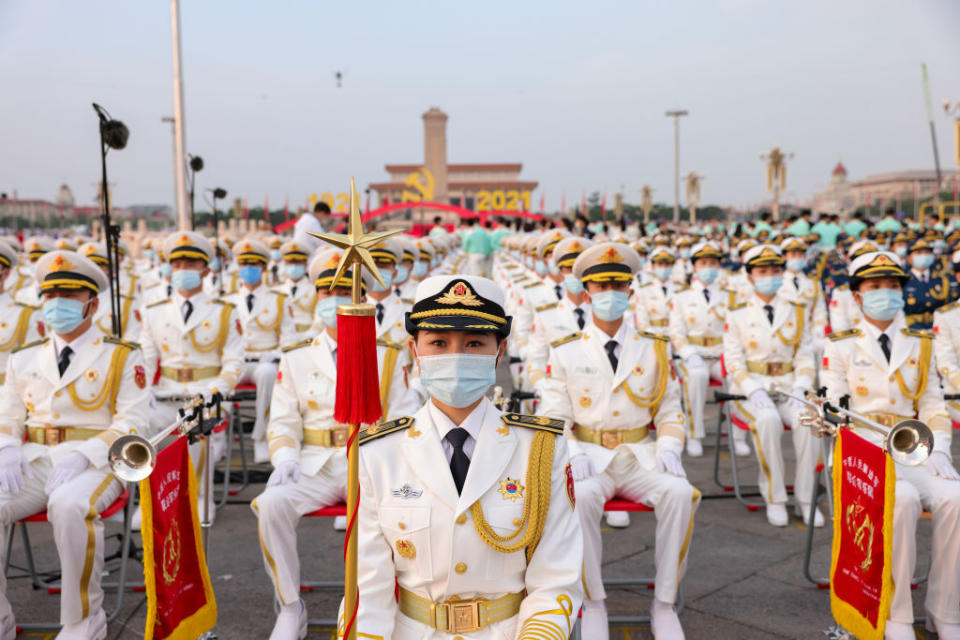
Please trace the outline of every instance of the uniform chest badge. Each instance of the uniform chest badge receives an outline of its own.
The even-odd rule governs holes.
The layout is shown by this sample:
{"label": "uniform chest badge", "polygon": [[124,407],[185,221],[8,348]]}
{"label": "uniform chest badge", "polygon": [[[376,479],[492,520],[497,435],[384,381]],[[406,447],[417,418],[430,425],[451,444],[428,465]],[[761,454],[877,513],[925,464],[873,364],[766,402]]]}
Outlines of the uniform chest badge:
{"label": "uniform chest badge", "polygon": [[909,366],[914,367],[918,366],[918,363],[916,359],[912,358],[910,360],[909,358],[908,364]]}
{"label": "uniform chest badge", "polygon": [[6,329],[8,326],[9,325],[5,322],[0,322],[0,329]]}
{"label": "uniform chest badge", "polygon": [[89,369],[84,372],[84,377],[87,381],[92,382],[96,381],[98,377],[98,372],[93,369]]}
{"label": "uniform chest badge", "polygon": [[405,484],[398,489],[392,490],[391,492],[394,497],[398,497],[406,499],[413,498],[419,498],[422,494],[422,489],[413,489],[409,484]]}
{"label": "uniform chest badge", "polygon": [[209,329],[212,326],[210,321],[206,320],[201,323],[201,327],[205,329]]}
{"label": "uniform chest badge", "polygon": [[592,402],[591,398],[587,396],[581,396],[579,399],[579,403],[582,407],[587,408],[591,406]]}
{"label": "uniform chest badge", "polygon": [[505,500],[515,501],[523,497],[524,486],[520,484],[519,480],[508,477],[506,479],[501,481],[499,491]]}
{"label": "uniform chest badge", "polygon": [[309,409],[314,411],[319,410],[319,406],[317,402],[313,400],[308,400],[307,404]]}
{"label": "uniform chest badge", "polygon": [[402,557],[408,559],[414,559],[416,556],[416,549],[414,545],[411,541],[404,539],[400,539],[396,541],[395,546],[397,553]]}
{"label": "uniform chest badge", "polygon": [[566,487],[567,496],[572,508],[575,508],[575,485],[571,467],[571,464],[568,462],[565,469]]}
{"label": "uniform chest badge", "polygon": [[861,385],[856,388],[856,391],[857,395],[866,397],[869,393],[869,391],[868,387],[864,386]]}
{"label": "uniform chest badge", "polygon": [[641,365],[637,364],[633,369],[633,374],[638,376],[643,375],[644,371],[644,369]]}
{"label": "uniform chest badge", "polygon": [[143,389],[146,387],[146,373],[144,367],[137,364],[134,369],[134,381],[138,388]]}
{"label": "uniform chest badge", "polygon": [[755,341],[750,341],[748,345],[748,346],[750,349],[754,349],[758,348],[758,343]]}

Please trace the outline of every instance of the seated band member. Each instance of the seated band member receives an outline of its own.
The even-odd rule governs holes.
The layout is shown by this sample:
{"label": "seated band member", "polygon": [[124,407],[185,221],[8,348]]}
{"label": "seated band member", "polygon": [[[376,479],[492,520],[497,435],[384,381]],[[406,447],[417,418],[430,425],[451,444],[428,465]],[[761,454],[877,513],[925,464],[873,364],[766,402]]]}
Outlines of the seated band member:
{"label": "seated band member", "polygon": [[359,581],[358,637],[398,640],[477,638],[493,639],[569,638],[581,601],[582,542],[561,422],[544,417],[502,413],[483,395],[494,382],[497,362],[503,357],[512,320],[503,311],[503,292],[492,281],[476,276],[434,276],[421,282],[405,324],[412,338],[421,380],[430,398],[417,413],[360,433]]}
{"label": "seated band member", "polygon": [[[934,450],[926,462],[917,466],[896,465],[892,565],[894,592],[884,637],[896,640],[912,640],[914,616],[910,586],[916,563],[916,525],[924,507],[932,512],[931,560],[925,604],[929,630],[936,630],[942,640],[960,640],[960,478],[950,458],[951,430],[932,355],[934,335],[929,331],[909,329],[905,320],[903,288],[909,278],[895,253],[875,252],[858,257],[849,267],[850,287],[865,319],[859,327],[831,335],[826,346],[822,380],[832,403],[848,395],[851,410],[888,426],[915,416],[928,425],[934,433]],[[873,431],[856,428],[857,434],[883,447],[883,436]]]}
{"label": "seated band member", "polygon": [[653,635],[660,640],[684,638],[675,609],[678,588],[685,569],[694,516],[701,494],[688,482],[680,459],[685,431],[678,384],[670,372],[668,337],[639,331],[629,322],[628,291],[640,261],[635,251],[623,243],[599,243],[582,252],[573,264],[573,273],[584,285],[594,318],[582,331],[555,342],[550,357],[550,375],[541,381],[542,413],[563,419],[569,429],[572,472],[578,494],[577,512],[584,534],[584,582],[586,599],[583,611],[583,637],[604,640],[609,634],[601,569],[602,549],[600,523],[605,502],[618,495],[654,507],[656,518],[656,588],[651,610]]}
{"label": "seated band member", "polygon": [[[305,605],[299,597],[300,570],[297,546],[296,526],[304,514],[346,501],[347,461],[345,450],[349,426],[337,424],[333,417],[336,393],[337,325],[337,305],[350,302],[352,275],[347,270],[334,287],[330,288],[342,253],[335,249],[321,249],[310,263],[309,280],[315,292],[319,316],[326,328],[318,336],[283,349],[278,378],[273,390],[268,436],[272,463],[275,468],[268,481],[266,490],[250,504],[258,519],[264,562],[281,606],[270,640],[299,640],[307,635],[307,618]],[[408,414],[419,408],[415,394],[408,390],[402,368],[397,367],[383,388],[389,397],[387,418]],[[368,273],[364,273],[364,287],[374,280]]]}
{"label": "seated band member", "polygon": [[[6,381],[0,392],[0,520],[6,541],[9,528],[19,520],[47,509],[61,568],[61,624],[58,640],[101,640],[107,636],[101,581],[104,564],[103,522],[96,515],[110,505],[123,492],[123,484],[115,479],[106,463],[109,446],[121,435],[147,433],[150,399],[142,354],[136,345],[106,336],[93,323],[99,302],[98,293],[108,287],[107,277],[96,264],[75,252],[54,250],[37,260],[36,280],[43,299],[43,315],[52,337],[26,345],[7,360]],[[0,639],[11,640],[17,635],[13,613],[6,595],[6,576],[0,571]],[[0,554],[7,555],[4,544]]]}

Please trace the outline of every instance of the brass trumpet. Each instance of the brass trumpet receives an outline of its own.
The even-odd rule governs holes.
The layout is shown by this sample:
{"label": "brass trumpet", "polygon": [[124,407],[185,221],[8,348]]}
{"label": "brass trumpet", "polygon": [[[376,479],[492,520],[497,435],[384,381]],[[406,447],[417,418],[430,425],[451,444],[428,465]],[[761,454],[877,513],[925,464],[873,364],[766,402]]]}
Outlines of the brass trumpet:
{"label": "brass trumpet", "polygon": [[884,436],[884,448],[895,462],[907,466],[916,466],[925,462],[933,450],[934,438],[932,431],[924,422],[914,419],[903,420],[890,427],[882,424],[864,415],[842,407],[835,406],[820,399],[815,402],[786,393],[775,392],[776,395],[795,400],[810,408],[813,412],[804,412],[798,417],[799,426],[811,429],[816,437],[836,435],[838,427],[853,421],[855,425],[880,434]]}
{"label": "brass trumpet", "polygon": [[185,424],[195,419],[200,412],[195,410],[203,406],[203,397],[199,396],[180,409],[177,420],[150,439],[137,435],[126,435],[119,438],[112,444],[108,452],[108,463],[112,473],[122,482],[138,482],[148,477],[156,467],[157,448],[163,440],[175,432],[183,432]]}

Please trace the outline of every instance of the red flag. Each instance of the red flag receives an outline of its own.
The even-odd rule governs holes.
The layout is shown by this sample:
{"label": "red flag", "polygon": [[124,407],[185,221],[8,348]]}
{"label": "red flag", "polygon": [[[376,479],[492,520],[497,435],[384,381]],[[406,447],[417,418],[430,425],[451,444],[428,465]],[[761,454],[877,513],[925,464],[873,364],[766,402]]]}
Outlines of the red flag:
{"label": "red flag", "polygon": [[545,210],[545,191],[541,191],[540,208],[540,214],[544,216]]}
{"label": "red flag", "polygon": [[561,215],[566,215],[566,202],[565,189],[562,190],[561,205]]}
{"label": "red flag", "polygon": [[243,210],[244,218],[245,220],[249,219],[249,210],[247,200],[245,197],[243,200]]}
{"label": "red flag", "polygon": [[581,215],[582,215],[586,216],[586,198],[585,191],[586,190],[582,191],[581,211]]}
{"label": "red flag", "polygon": [[265,195],[264,210],[264,220],[269,223],[270,222],[269,209],[268,195]]}
{"label": "red flag", "polygon": [[285,197],[284,216],[284,220],[287,221],[289,220],[289,196],[288,193]]}
{"label": "red flag", "polygon": [[606,206],[606,201],[607,195],[605,192],[602,197],[601,204],[601,218],[605,218]]}
{"label": "red flag", "polygon": [[370,193],[371,192],[367,191],[365,201],[365,209],[364,214],[369,213],[370,209]]}

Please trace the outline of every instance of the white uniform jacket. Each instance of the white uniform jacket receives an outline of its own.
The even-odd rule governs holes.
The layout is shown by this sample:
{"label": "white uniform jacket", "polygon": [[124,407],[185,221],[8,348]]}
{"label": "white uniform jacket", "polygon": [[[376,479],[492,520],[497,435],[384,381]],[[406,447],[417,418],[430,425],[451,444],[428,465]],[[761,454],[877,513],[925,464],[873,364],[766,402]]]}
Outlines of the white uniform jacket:
{"label": "white uniform jacket", "polygon": [[853,298],[853,293],[846,284],[834,288],[831,294],[829,310],[829,319],[832,332],[844,331],[852,328],[859,327],[864,318],[862,311]]}
{"label": "white uniform jacket", "polygon": [[[935,351],[937,366],[942,378],[944,393],[950,395],[960,394],[960,302],[955,302],[939,308],[934,314]],[[954,399],[948,403],[954,411],[960,411],[960,401]]]}
{"label": "white uniform jacket", "polygon": [[[535,386],[546,375],[551,344],[581,330],[575,310],[577,306],[570,300],[569,296],[565,295],[559,302],[551,303],[537,313],[533,321],[532,331],[527,342],[525,359],[531,383]],[[592,311],[590,303],[584,302],[578,307],[583,311],[584,327],[592,322]]]}
{"label": "white uniform jacket", "polygon": [[[677,292],[674,296],[670,313],[669,333],[673,346],[681,358],[685,359],[695,354],[704,357],[718,358],[722,353],[722,339],[726,317],[729,309],[735,305],[736,294],[733,290],[712,286],[705,287],[694,279],[693,284]],[[703,292],[706,288],[710,293],[709,304]]]}
{"label": "white uniform jacket", "polygon": [[[0,294],[0,371],[5,371],[6,362],[11,352],[42,337],[45,331],[45,327],[42,322],[42,313],[38,308],[22,304],[15,301],[11,293],[5,291]],[[0,385],[4,384],[3,379],[0,375]]]}
{"label": "white uniform jacket", "polygon": [[296,342],[314,337],[321,329],[323,325],[315,324],[314,313],[317,301],[316,290],[309,278],[304,277],[295,282],[288,280],[277,288],[287,295],[286,301],[289,313],[293,322]]}
{"label": "white uniform jacket", "polygon": [[636,289],[631,307],[634,312],[635,323],[638,328],[660,334],[667,335],[669,324],[670,305],[675,292],[679,287],[673,280],[661,281],[655,277],[640,285]]}
{"label": "white uniform jacket", "polygon": [[810,328],[811,336],[814,340],[821,340],[825,337],[828,320],[825,299],[825,294],[819,282],[802,273],[795,273],[787,271],[783,275],[783,283],[780,291],[781,295],[792,301],[804,303],[808,312],[807,322]]}
{"label": "white uniform jacket", "polygon": [[[236,293],[225,296],[224,300],[233,304],[236,308],[243,331],[244,347],[248,357],[259,357],[260,352],[277,350],[294,343],[295,332],[292,318],[286,308],[286,295],[280,290],[266,287],[262,284],[251,291],[246,287],[241,287]],[[254,296],[252,309],[248,309],[247,300],[251,292]]]}

